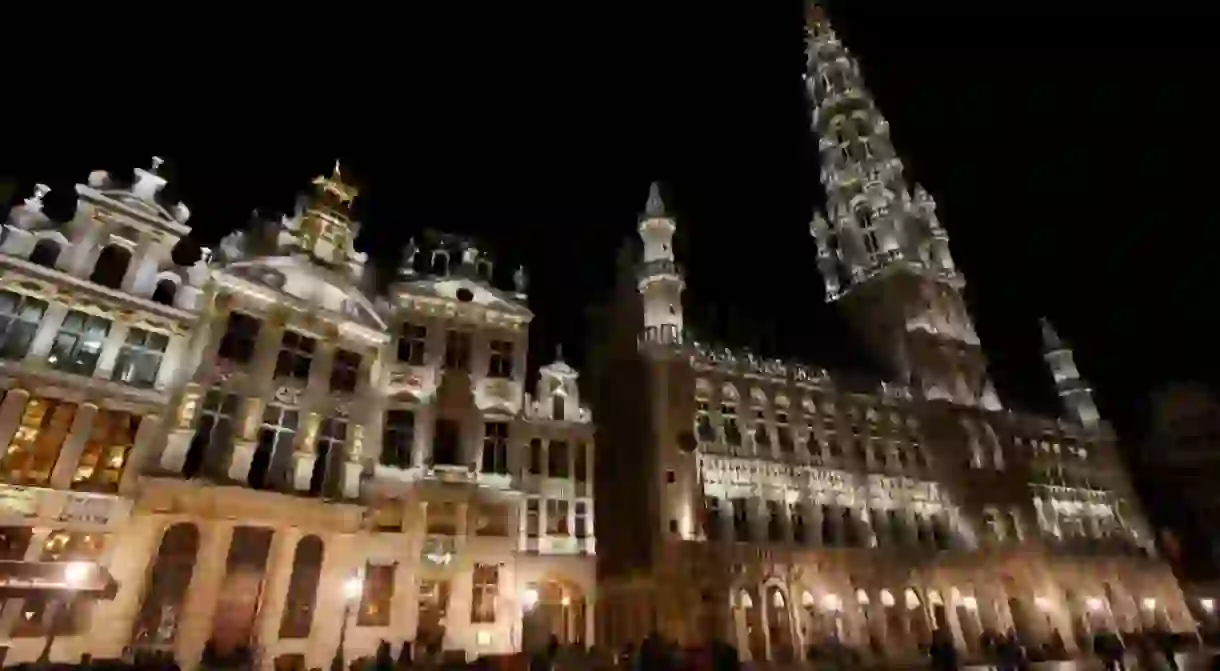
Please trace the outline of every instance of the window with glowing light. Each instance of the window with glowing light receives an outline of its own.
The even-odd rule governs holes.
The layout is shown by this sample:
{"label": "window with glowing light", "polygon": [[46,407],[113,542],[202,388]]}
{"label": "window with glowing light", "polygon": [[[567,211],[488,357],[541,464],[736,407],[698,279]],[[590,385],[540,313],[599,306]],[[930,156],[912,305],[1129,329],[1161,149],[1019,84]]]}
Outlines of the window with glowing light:
{"label": "window with glowing light", "polygon": [[8,484],[42,486],[49,484],[50,478],[77,411],[77,405],[49,399],[31,398],[27,403],[16,431],[0,463],[0,477]]}
{"label": "window with glowing light", "polygon": [[477,624],[494,623],[496,619],[496,610],[499,582],[499,565],[476,563],[473,570],[472,587],[472,599],[471,622]]}
{"label": "window with glowing light", "polygon": [[128,457],[132,448],[141,417],[127,412],[98,410],[94,418],[89,437],[76,468],[71,485],[72,489],[102,492],[117,492],[120,480],[127,464]]}
{"label": "window with glowing light", "polygon": [[379,565],[366,563],[363,585],[363,590],[357,614],[357,626],[380,627],[391,625],[391,607],[395,586],[395,565]]}

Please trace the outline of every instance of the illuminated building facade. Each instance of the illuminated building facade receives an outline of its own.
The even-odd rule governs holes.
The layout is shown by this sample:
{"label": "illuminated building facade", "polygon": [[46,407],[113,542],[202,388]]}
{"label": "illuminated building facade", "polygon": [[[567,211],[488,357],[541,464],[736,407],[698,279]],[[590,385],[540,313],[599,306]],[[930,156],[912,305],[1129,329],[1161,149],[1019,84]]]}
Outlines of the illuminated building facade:
{"label": "illuminated building facade", "polygon": [[590,355],[590,390],[599,421],[599,505],[617,521],[601,531],[599,551],[599,640],[614,645],[641,639],[651,627],[685,643],[719,635],[736,644],[743,659],[777,661],[805,658],[809,648],[837,640],[870,656],[895,660],[920,656],[934,629],[943,629],[965,653],[978,653],[983,632],[1013,630],[1030,647],[1050,642],[1056,630],[1069,651],[1085,646],[1097,630],[1132,631],[1153,624],[1190,632],[1195,626],[1170,568],[1154,556],[1153,540],[1108,425],[1102,421],[1068,347],[1044,321],[1044,356],[1065,409],[1061,418],[1006,411],[987,373],[986,360],[962,295],[965,280],[956,268],[931,195],[905,181],[884,120],[863,85],[859,68],[816,6],[808,19],[807,83],[828,205],[810,224],[828,299],[840,305],[869,347],[888,366],[889,381],[863,384],[812,366],[695,342],[684,326],[682,296],[685,283],[671,246],[676,227],[655,184],[638,227],[643,252],[595,332]]}
{"label": "illuminated building facade", "polygon": [[[262,668],[327,666],[343,640],[346,659],[372,654],[382,640],[474,655],[510,652],[557,635],[564,642],[590,641],[594,621],[593,424],[578,390],[578,372],[560,359],[541,368],[532,392],[527,391],[528,310],[524,269],[517,270],[512,291],[492,284],[493,262],[469,241],[436,233],[409,247],[387,296],[366,296],[360,288],[366,257],[352,248],[359,228],[348,212],[356,189],[343,182],[337,168],[331,178],[318,178],[294,214],[230,235],[188,269],[171,268],[168,255],[187,230],[185,207],[165,211],[155,198],[164,181],[153,171],[136,171],[136,182],[120,189],[99,172],[82,188],[75,218],[62,227],[41,215],[39,194],[14,210],[0,247],[0,290],[3,400],[0,428],[10,446],[5,459],[5,551],[19,559],[76,559],[104,564],[120,586],[113,600],[84,605],[55,644],[54,659],[118,656],[126,648],[171,650],[188,670],[205,654],[251,654]],[[12,662],[37,656],[45,624],[40,605],[9,601],[3,609]]]}

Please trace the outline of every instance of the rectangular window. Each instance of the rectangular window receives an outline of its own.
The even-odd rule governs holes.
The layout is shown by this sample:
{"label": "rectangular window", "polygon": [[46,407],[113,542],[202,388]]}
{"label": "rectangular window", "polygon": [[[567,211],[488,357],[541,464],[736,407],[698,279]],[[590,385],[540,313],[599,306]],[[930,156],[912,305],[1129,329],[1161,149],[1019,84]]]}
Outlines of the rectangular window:
{"label": "rectangular window", "polygon": [[453,503],[445,501],[430,502],[426,509],[427,523],[427,533],[431,535],[450,536],[456,536],[458,528],[458,518],[457,507]]}
{"label": "rectangular window", "polygon": [[315,461],[309,489],[311,495],[324,495],[328,497],[339,497],[342,488],[341,481],[342,465],[346,460],[347,420],[339,417],[329,417],[322,420],[315,445]]}
{"label": "rectangular window", "polygon": [[736,498],[731,500],[735,540],[749,542],[751,538],[748,508],[748,499]]}
{"label": "rectangular window", "polygon": [[469,372],[469,367],[471,338],[470,333],[463,331],[451,330],[447,332],[446,342],[445,365],[448,369]]}
{"label": "rectangular window", "polygon": [[462,465],[461,456],[461,437],[460,426],[455,420],[439,419],[435,423],[432,457],[433,465],[439,465],[458,466]]}
{"label": "rectangular window", "polygon": [[6,291],[0,291],[0,358],[13,360],[22,359],[27,355],[33,339],[47,308],[46,302],[27,296]]}
{"label": "rectangular window", "polygon": [[508,436],[508,424],[503,422],[487,422],[485,426],[485,432],[483,444],[482,463],[481,472],[491,474],[508,474],[507,454]]}
{"label": "rectangular window", "polygon": [[574,506],[574,534],[576,538],[585,538],[589,536],[588,503],[581,501],[577,501]]}
{"label": "rectangular window", "polygon": [[105,492],[116,492],[130,452],[134,443],[134,439],[141,417],[124,412],[105,410],[97,410],[89,438],[78,462],[71,485],[72,489]]}
{"label": "rectangular window", "polygon": [[543,475],[543,447],[541,439],[534,438],[530,442],[528,448],[528,473],[536,475]]}
{"label": "rectangular window", "polygon": [[130,328],[125,342],[119,351],[111,380],[142,388],[152,388],[156,381],[163,357],[169,342],[169,337],[162,334],[135,328]]}
{"label": "rectangular window", "polygon": [[568,536],[570,532],[568,522],[568,503],[566,500],[554,499],[547,499],[547,519],[546,524],[547,530],[547,534],[553,536]]}
{"label": "rectangular window", "polygon": [[406,410],[388,410],[385,415],[383,437],[383,442],[380,463],[385,466],[406,469],[412,467],[412,454],[414,442],[415,417],[412,411]]}
{"label": "rectangular window", "polygon": [[422,326],[404,323],[401,328],[397,349],[397,357],[400,362],[415,366],[420,366],[424,364],[426,349],[427,329]]}
{"label": "rectangular window", "polygon": [[48,359],[48,364],[57,370],[84,375],[92,375],[95,369],[111,325],[110,320],[78,311],[71,311],[65,318],[56,337]]}
{"label": "rectangular window", "polygon": [[499,577],[499,567],[494,564],[486,564],[476,563],[473,570],[471,622],[478,624],[495,622]]}
{"label": "rectangular window", "polygon": [[41,486],[47,485],[76,413],[78,406],[49,399],[31,398],[27,403],[16,431],[0,462],[0,479],[11,484]]}
{"label": "rectangular window", "polygon": [[721,535],[721,524],[720,519],[721,515],[720,504],[720,499],[713,496],[704,496],[704,518],[702,521],[702,526],[704,534],[709,541],[716,541],[720,539]]}
{"label": "rectangular window", "polygon": [[240,398],[235,394],[229,394],[213,389],[207,393],[201,406],[199,424],[191,443],[183,469],[183,474],[189,477],[196,475],[203,467],[205,462],[213,463],[217,456],[224,454],[232,444],[234,418],[238,412]]}
{"label": "rectangular window", "polygon": [[535,497],[527,499],[526,516],[526,533],[529,538],[536,538],[539,534],[539,526],[540,508],[539,499]]}
{"label": "rectangular window", "polygon": [[488,376],[495,378],[511,378],[513,371],[513,345],[511,341],[492,340],[490,344],[490,355]]}
{"label": "rectangular window", "polygon": [[225,332],[221,340],[218,353],[219,357],[228,360],[243,364],[248,363],[252,360],[260,330],[262,325],[261,321],[249,315],[239,312],[232,312],[228,319]]}
{"label": "rectangular window", "polygon": [[391,622],[391,607],[395,584],[394,576],[395,570],[395,565],[382,565],[366,564],[363,591],[357,617],[357,626],[388,626]]}
{"label": "rectangular window", "polygon": [[591,448],[590,445],[583,443],[577,443],[574,447],[574,477],[577,482],[586,482],[588,479],[588,468],[589,462],[588,457],[588,453]]}
{"label": "rectangular window", "polygon": [[346,350],[339,349],[335,352],[330,379],[330,387],[333,391],[348,392],[355,391],[358,381],[362,358],[360,354]]}
{"label": "rectangular window", "polygon": [[569,454],[568,447],[566,442],[552,441],[548,447],[548,477],[557,478],[565,478],[569,477]]}
{"label": "rectangular window", "polygon": [[268,403],[265,409],[258,436],[255,459],[267,465],[261,473],[256,474],[253,467],[251,473],[251,484],[258,487],[276,487],[289,484],[292,479],[292,445],[297,428],[298,418],[298,411],[275,403]]}
{"label": "rectangular window", "polygon": [[473,524],[477,536],[500,537],[509,537],[508,510],[506,505],[484,504],[475,509]]}
{"label": "rectangular window", "polygon": [[282,338],[275,371],[275,377],[290,377],[307,381],[316,345],[315,339],[292,331],[285,331]]}

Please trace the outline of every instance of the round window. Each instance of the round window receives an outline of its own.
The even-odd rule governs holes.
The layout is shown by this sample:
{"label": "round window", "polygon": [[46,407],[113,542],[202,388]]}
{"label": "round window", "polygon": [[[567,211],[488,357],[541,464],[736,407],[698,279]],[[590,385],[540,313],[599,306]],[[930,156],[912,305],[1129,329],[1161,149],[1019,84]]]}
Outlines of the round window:
{"label": "round window", "polygon": [[474,296],[473,292],[471,290],[464,288],[459,288],[456,293],[456,298],[461,302],[469,302],[473,300]]}

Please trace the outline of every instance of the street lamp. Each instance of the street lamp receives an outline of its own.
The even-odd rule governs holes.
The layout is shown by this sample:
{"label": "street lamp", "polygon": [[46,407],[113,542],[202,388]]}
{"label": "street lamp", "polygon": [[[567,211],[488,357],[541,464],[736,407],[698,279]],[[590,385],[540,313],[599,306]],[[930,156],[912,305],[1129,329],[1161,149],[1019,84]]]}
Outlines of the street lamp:
{"label": "street lamp", "polygon": [[48,605],[50,614],[46,639],[42,650],[36,660],[36,665],[41,666],[49,665],[50,661],[51,650],[59,632],[61,620],[70,613],[72,604],[75,600],[79,591],[96,571],[96,564],[81,561],[65,563],[63,570],[63,582],[67,591],[67,595],[52,600]]}
{"label": "street lamp", "polygon": [[344,602],[344,606],[338,645],[334,657],[332,658],[331,671],[344,671],[344,652],[346,633],[349,621],[352,605],[362,596],[364,588],[364,581],[360,575],[356,574],[346,579],[342,585],[342,594]]}

